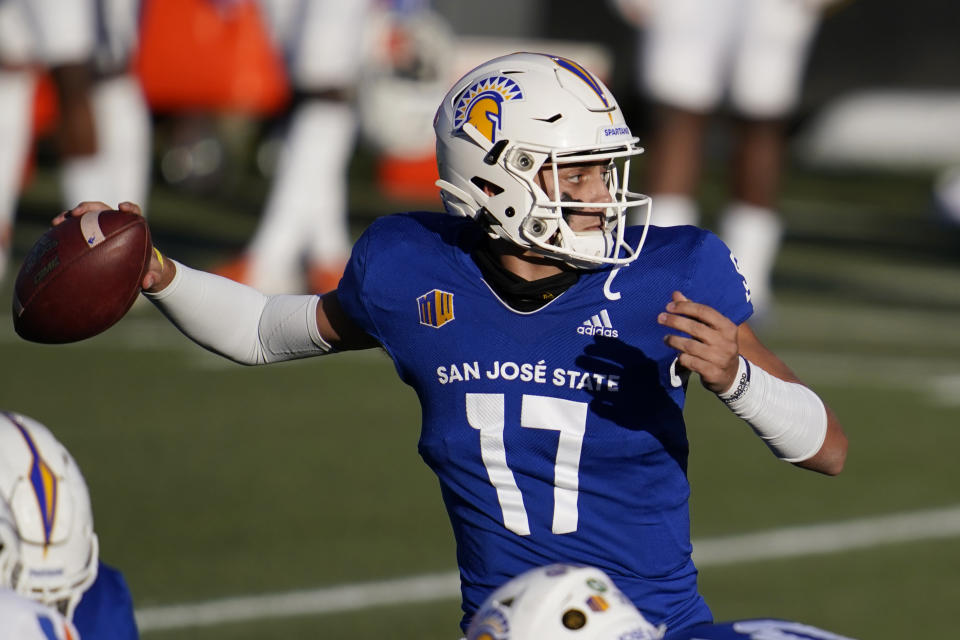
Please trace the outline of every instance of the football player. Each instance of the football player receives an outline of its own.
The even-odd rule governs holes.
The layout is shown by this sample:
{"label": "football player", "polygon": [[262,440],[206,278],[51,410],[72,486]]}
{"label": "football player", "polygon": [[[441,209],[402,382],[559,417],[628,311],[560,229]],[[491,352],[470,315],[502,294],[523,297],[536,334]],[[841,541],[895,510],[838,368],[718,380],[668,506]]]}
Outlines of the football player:
{"label": "football player", "polygon": [[842,636],[800,623],[773,619],[742,620],[714,625],[703,625],[673,633],[663,625],[653,626],[613,583],[605,573],[594,567],[558,563],[530,570],[512,579],[492,593],[481,606],[468,627],[466,640],[564,640],[695,640],[851,640]]}
{"label": "football player", "polygon": [[[284,57],[295,96],[277,167],[260,223],[243,256],[217,268],[217,273],[270,293],[308,290],[323,293],[336,287],[351,247],[347,211],[347,172],[354,145],[357,118],[351,98],[361,65],[364,30],[370,17],[371,0],[259,0],[272,35]],[[300,285],[302,265],[306,263],[306,289]]]}
{"label": "football player", "polygon": [[94,530],[90,499],[86,483],[74,458],[46,427],[30,417],[3,410],[0,414],[0,498],[10,506],[20,539],[20,570],[13,586],[18,593],[58,611],[71,621],[87,640],[134,640],[138,637],[131,596],[121,572],[100,562],[98,540]]}
{"label": "football player", "polygon": [[[440,189],[447,213],[415,212],[380,217],[359,238],[338,289],[322,296],[269,295],[167,259],[157,252],[142,283],[148,297],[188,336],[205,347],[240,363],[259,364],[380,346],[391,356],[403,381],[415,388],[423,410],[419,453],[438,476],[455,535],[462,587],[464,629],[487,596],[508,579],[550,561],[582,562],[603,569],[650,621],[678,630],[713,620],[697,588],[697,572],[691,557],[684,399],[690,373],[757,432],[779,459],[831,476],[842,471],[848,443],[835,416],[751,330],[749,293],[734,256],[713,233],[693,227],[624,226],[627,211],[650,209],[650,199],[628,190],[630,160],[642,152],[611,92],[589,71],[573,61],[549,54],[517,53],[490,60],[467,73],[445,96],[435,118]],[[53,222],[109,206],[90,201],[58,216]],[[122,203],[121,210],[137,212],[136,204]]]}
{"label": "football player", "polygon": [[591,567],[557,563],[526,571],[495,590],[481,606],[469,625],[466,640],[562,640],[566,638],[581,640],[662,640],[666,628],[653,626],[601,570]]}
{"label": "football player", "polygon": [[20,560],[20,542],[13,517],[5,500],[0,497],[0,622],[0,640],[79,640],[79,635],[71,623],[57,611],[25,597],[12,590],[22,571]]}
{"label": "football player", "polygon": [[11,241],[15,210],[33,133],[32,106],[36,84],[42,72],[49,72],[56,90],[59,125],[57,133],[64,203],[93,198],[145,200],[149,186],[150,119],[138,80],[129,73],[129,63],[136,40],[139,0],[4,0],[0,2],[0,141],[0,263],[0,276],[2,280]]}

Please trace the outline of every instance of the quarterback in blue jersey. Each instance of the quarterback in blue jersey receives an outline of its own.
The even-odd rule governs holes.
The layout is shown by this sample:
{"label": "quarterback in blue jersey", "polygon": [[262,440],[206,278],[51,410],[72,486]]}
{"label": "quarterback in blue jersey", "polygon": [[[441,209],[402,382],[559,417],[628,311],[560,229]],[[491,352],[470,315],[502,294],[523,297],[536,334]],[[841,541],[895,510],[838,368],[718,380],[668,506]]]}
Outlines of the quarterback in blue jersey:
{"label": "quarterback in blue jersey", "polygon": [[[440,190],[448,214],[419,212],[386,216],[373,223],[356,244],[339,288],[322,296],[271,296],[156,255],[142,284],[147,295],[190,339],[240,363],[257,364],[380,346],[393,358],[399,376],[416,390],[422,406],[421,455],[438,477],[455,536],[461,577],[464,630],[486,596],[509,579],[531,568],[559,561],[587,564],[603,569],[650,621],[676,631],[713,621],[698,589],[689,533],[687,464],[688,446],[683,417],[685,388],[691,372],[751,426],[778,457],[814,471],[835,475],[843,468],[847,441],[832,412],[751,332],[749,290],[730,251],[711,233],[693,227],[659,228],[649,224],[650,198],[628,191],[630,159],[642,152],[608,89],[578,63],[549,54],[517,53],[483,63],[457,82],[442,102],[435,119]],[[54,220],[107,208],[103,203],[84,203]],[[646,213],[644,225],[626,228],[623,216],[637,209]],[[136,205],[123,203],[120,210],[137,213]]]}

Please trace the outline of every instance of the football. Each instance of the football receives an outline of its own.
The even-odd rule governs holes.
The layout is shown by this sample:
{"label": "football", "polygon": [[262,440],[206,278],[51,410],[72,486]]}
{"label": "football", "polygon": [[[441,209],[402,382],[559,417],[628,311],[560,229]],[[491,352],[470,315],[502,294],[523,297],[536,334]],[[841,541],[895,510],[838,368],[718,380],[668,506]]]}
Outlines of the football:
{"label": "football", "polygon": [[70,218],[45,232],[33,246],[22,264],[14,285],[13,320],[16,333],[28,341],[51,344],[74,342],[97,335],[113,325],[131,308],[140,290],[140,284],[148,269],[152,244],[148,226],[142,216],[116,211],[101,211]]}

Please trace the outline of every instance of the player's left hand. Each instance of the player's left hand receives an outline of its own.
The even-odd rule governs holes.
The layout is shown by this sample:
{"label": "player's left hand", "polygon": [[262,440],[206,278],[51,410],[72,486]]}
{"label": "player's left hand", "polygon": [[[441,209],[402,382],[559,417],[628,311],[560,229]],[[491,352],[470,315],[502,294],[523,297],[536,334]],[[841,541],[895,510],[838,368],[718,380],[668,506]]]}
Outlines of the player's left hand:
{"label": "player's left hand", "polygon": [[673,334],[665,335],[664,342],[679,352],[678,364],[686,369],[698,373],[704,387],[715,393],[726,391],[733,383],[738,369],[738,326],[712,307],[689,300],[680,291],[674,291],[671,302],[666,305],[666,312],[659,314],[658,324],[686,333],[689,337]]}

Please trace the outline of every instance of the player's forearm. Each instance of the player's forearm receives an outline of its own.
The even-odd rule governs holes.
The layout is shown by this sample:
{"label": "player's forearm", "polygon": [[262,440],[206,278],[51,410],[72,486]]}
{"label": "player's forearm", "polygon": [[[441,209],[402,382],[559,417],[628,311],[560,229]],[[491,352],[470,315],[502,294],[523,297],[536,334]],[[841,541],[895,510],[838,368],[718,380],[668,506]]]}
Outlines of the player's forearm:
{"label": "player's forearm", "polygon": [[847,438],[838,420],[831,410],[827,405],[826,409],[828,420],[827,431],[824,441],[817,454],[806,460],[794,463],[800,467],[829,475],[837,475],[842,471],[845,464],[848,445]]}
{"label": "player's forearm", "polygon": [[252,288],[212,274],[192,269],[165,258],[161,280],[144,293],[184,334],[201,346],[238,363],[252,365],[320,355],[330,351],[330,345],[321,337],[316,324],[317,296],[267,296]]}
{"label": "player's forearm", "polygon": [[800,382],[784,380],[770,373],[741,355],[738,373],[731,387],[717,396],[739,417],[746,421],[777,457],[802,467],[835,476],[842,470],[846,454],[846,439],[835,417],[827,408],[817,394]]}

